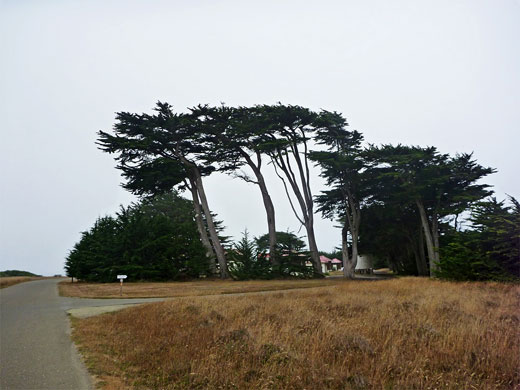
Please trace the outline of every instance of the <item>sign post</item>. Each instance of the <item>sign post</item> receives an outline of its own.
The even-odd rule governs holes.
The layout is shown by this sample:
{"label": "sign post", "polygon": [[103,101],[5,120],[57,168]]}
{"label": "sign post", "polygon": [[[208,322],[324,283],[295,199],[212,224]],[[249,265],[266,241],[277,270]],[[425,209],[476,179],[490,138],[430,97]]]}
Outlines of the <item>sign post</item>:
{"label": "sign post", "polygon": [[127,275],[117,275],[117,279],[119,279],[120,283],[120,296],[122,296],[122,290],[123,284],[123,280],[127,278]]}

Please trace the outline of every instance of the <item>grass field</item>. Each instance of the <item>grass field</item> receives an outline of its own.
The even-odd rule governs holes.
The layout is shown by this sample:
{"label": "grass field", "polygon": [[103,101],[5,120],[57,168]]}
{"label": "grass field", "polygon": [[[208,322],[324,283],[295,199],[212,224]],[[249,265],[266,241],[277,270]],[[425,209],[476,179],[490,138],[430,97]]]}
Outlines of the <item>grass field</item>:
{"label": "grass field", "polygon": [[17,276],[11,276],[7,277],[0,277],[0,289],[3,288],[10,287],[10,286],[24,282],[35,280],[42,279],[42,277],[37,277]]}
{"label": "grass field", "polygon": [[92,373],[98,377],[100,386],[108,390],[121,389],[417,389],[520,389],[519,358],[520,286],[492,283],[454,283],[415,278],[402,278],[375,282],[342,282],[324,288],[234,296],[184,297],[164,302],[139,306],[115,313],[80,320],[73,319],[73,338],[78,344]]}
{"label": "grass field", "polygon": [[[170,297],[213,295],[281,290],[327,286],[331,286],[342,282],[342,280],[334,279],[316,279],[308,280],[294,279],[288,280],[246,281],[240,282],[232,281],[210,280],[204,280],[188,282],[164,283],[124,283],[122,297],[127,298]],[[59,284],[60,295],[64,296],[94,298],[120,298],[120,287],[119,283],[70,283],[70,281],[64,281]]]}

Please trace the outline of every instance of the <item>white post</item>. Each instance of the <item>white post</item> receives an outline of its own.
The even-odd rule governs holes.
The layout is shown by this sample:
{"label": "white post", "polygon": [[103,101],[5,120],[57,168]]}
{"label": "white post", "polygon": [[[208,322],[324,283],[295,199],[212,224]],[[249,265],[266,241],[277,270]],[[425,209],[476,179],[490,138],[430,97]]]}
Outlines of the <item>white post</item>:
{"label": "white post", "polygon": [[121,280],[120,281],[120,296],[122,296],[123,280],[127,278],[127,275],[117,275],[117,279]]}

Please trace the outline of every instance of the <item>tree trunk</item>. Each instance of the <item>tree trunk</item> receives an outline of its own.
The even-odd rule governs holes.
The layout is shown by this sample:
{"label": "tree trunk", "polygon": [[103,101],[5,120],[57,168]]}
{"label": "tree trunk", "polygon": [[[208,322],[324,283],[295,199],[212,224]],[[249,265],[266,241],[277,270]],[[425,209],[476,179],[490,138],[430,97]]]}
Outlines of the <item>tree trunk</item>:
{"label": "tree trunk", "polygon": [[355,275],[355,265],[352,263],[348,248],[348,230],[349,232],[346,222],[342,229],[342,251],[343,269],[343,273],[345,278],[354,279]]}
{"label": "tree trunk", "polygon": [[[270,156],[272,161],[277,175],[282,181],[287,196],[292,209],[297,219],[305,226],[307,234],[307,239],[314,270],[317,275],[323,275],[323,274],[313,227],[313,202],[310,187],[308,169],[306,171],[308,176],[305,176],[299,155],[297,149],[295,148],[292,155],[295,159],[298,165],[303,194],[298,185],[296,177],[290,165],[289,157],[287,152],[278,151],[276,156]],[[285,180],[278,172],[276,168],[277,166],[281,169],[288,181],[298,202],[302,213],[302,218],[298,215],[291,199]]]}
{"label": "tree trunk", "polygon": [[[360,220],[360,211],[356,205],[350,194],[347,200],[346,199],[348,205],[345,218],[344,226],[342,230],[342,246],[344,269],[344,277],[347,278],[354,279],[355,275],[355,269],[357,265],[358,255],[358,243]],[[348,250],[347,235],[349,231],[352,238],[352,253],[349,257]]]}
{"label": "tree trunk", "polygon": [[306,223],[305,226],[307,234],[309,249],[313,265],[314,270],[317,275],[322,275],[321,263],[313,227],[313,222],[311,218],[311,221]]}
{"label": "tree trunk", "polygon": [[190,179],[190,189],[192,196],[196,222],[197,226],[201,239],[203,245],[206,250],[206,256],[208,260],[211,274],[215,275],[217,272],[215,260],[215,253],[212,246],[207,234],[206,228],[202,216],[202,212],[198,194],[195,181]]}
{"label": "tree trunk", "polygon": [[228,270],[227,263],[224,250],[220,242],[213,220],[209,207],[205,193],[200,173],[196,167],[192,167],[195,178],[196,186],[198,194],[200,198],[201,205],[205,215],[208,228],[215,253],[219,264],[220,272],[220,277],[223,279],[227,279],[231,277]]}
{"label": "tree trunk", "polygon": [[434,247],[435,255],[435,257],[437,264],[440,260],[439,251],[440,247],[439,238],[438,218],[438,214],[436,212],[433,214],[431,226],[432,224],[432,235]]}
{"label": "tree trunk", "polygon": [[277,245],[275,217],[275,211],[273,203],[269,193],[262,173],[260,169],[260,156],[258,166],[254,163],[249,155],[244,151],[241,152],[246,161],[253,171],[257,180],[257,183],[260,189],[267,217],[269,240],[269,252],[270,260],[274,268],[278,268],[279,262],[277,256]]}
{"label": "tree trunk", "polygon": [[266,212],[268,227],[269,241],[269,248],[270,260],[273,266],[274,267],[278,267],[279,263],[277,255],[277,240],[276,235],[275,216],[275,212],[273,203],[265,185],[263,178],[261,179],[257,176],[259,180],[259,185],[261,189],[262,197],[264,205]]}
{"label": "tree trunk", "polygon": [[419,227],[419,233],[417,241],[414,246],[417,250],[417,255],[416,260],[418,272],[419,276],[428,276],[428,269],[427,265],[424,250],[425,252],[424,243],[424,233],[420,224]]}
{"label": "tree trunk", "polygon": [[355,232],[351,232],[352,240],[352,256],[350,260],[350,266],[352,269],[352,275],[354,275],[356,266],[357,266],[358,254],[358,236],[357,231],[353,231]]}
{"label": "tree trunk", "polygon": [[430,272],[430,276],[434,276],[434,273],[436,269],[436,265],[435,263],[436,259],[434,245],[432,235],[424,206],[421,200],[417,199],[416,202],[421,219],[421,223],[423,228],[425,241],[426,243]]}

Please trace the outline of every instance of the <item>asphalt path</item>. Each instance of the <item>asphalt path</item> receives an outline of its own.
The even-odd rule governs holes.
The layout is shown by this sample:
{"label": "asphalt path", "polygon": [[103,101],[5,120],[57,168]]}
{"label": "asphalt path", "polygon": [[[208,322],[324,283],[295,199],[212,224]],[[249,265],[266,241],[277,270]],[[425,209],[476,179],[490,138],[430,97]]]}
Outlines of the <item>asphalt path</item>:
{"label": "asphalt path", "polygon": [[53,278],[22,283],[0,290],[0,389],[5,390],[17,389],[30,390],[35,389],[39,390],[46,389],[87,390],[92,388],[91,380],[70,337],[70,326],[67,314],[67,310],[88,307],[97,307],[113,305],[124,305],[165,300],[163,299],[91,299],[62,297],[58,295],[57,283],[65,279]]}

